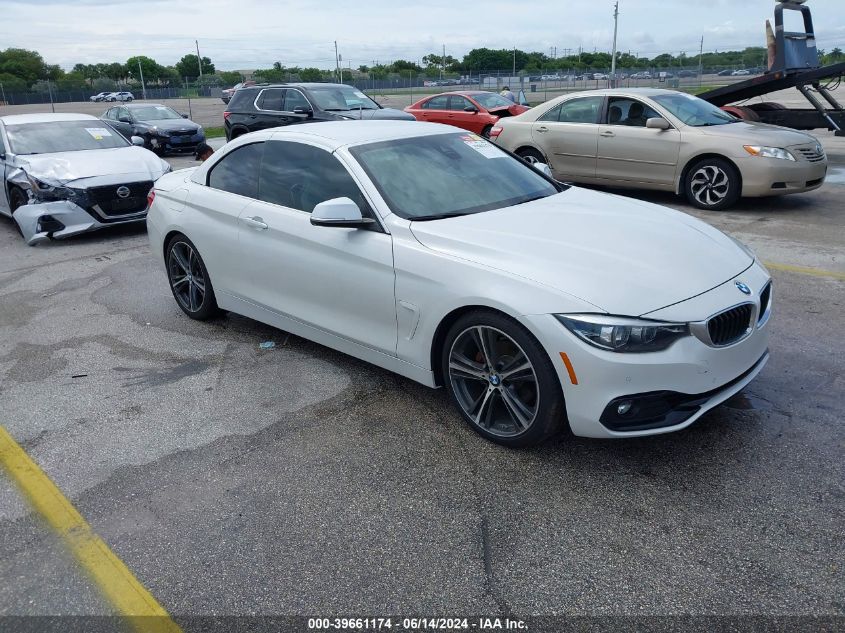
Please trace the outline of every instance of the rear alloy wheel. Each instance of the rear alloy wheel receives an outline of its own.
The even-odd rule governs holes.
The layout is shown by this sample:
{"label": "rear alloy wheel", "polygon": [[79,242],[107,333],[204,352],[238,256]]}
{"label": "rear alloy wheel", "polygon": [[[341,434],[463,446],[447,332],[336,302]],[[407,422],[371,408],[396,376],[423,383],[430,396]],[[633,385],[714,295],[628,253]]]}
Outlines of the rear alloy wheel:
{"label": "rear alloy wheel", "polygon": [[443,381],[462,415],[472,428],[487,439],[511,447],[527,446],[539,443],[558,431],[566,415],[561,387],[549,357],[534,337],[521,326],[503,315],[494,312],[478,311],[463,316],[453,325],[447,336],[442,359]]}
{"label": "rear alloy wheel", "polygon": [[517,150],[516,154],[524,160],[530,164],[545,163],[546,161],[542,154],[538,151],[534,149],[530,148],[522,148]]}
{"label": "rear alloy wheel", "polygon": [[190,318],[198,320],[207,320],[216,314],[218,310],[212,285],[206,267],[195,247],[185,236],[177,235],[168,242],[166,253],[166,263],[168,279],[173,295],[180,307]]}
{"label": "rear alloy wheel", "polygon": [[709,158],[698,162],[689,169],[685,184],[685,192],[689,202],[698,208],[706,210],[722,210],[732,205],[739,199],[741,192],[740,178],[735,168],[727,161],[717,158]]}

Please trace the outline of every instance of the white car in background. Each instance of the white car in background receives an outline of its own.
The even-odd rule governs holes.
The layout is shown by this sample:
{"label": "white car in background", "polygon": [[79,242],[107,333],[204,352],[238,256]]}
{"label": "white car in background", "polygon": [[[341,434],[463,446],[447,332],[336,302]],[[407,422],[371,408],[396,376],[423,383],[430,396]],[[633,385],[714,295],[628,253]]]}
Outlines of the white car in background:
{"label": "white car in background", "polygon": [[110,102],[131,102],[134,100],[134,96],[131,92],[127,91],[111,92],[104,100]]}
{"label": "white car in background", "polygon": [[238,313],[349,354],[429,386],[445,386],[466,422],[485,438],[513,447],[536,443],[568,426],[577,436],[630,437],[680,430],[748,384],[768,360],[768,322],[771,309],[770,276],[747,248],[702,221],[666,208],[561,184],[476,135],[444,125],[395,121],[316,122],[252,133],[231,141],[198,168],[167,174],[156,183],[147,223],[152,252],[165,270],[175,301],[190,318],[207,319],[221,309]]}
{"label": "white car in background", "polygon": [[94,102],[102,102],[106,100],[113,93],[109,91],[105,91],[89,97],[89,101]]}

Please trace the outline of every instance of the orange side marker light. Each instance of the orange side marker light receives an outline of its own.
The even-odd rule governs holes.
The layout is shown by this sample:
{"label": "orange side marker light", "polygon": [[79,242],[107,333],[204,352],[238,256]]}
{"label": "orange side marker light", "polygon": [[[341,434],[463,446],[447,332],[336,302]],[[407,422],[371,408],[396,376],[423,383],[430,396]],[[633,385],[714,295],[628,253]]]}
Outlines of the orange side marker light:
{"label": "orange side marker light", "polygon": [[565,352],[560,352],[560,355],[569,375],[570,380],[573,385],[578,385],[578,380],[571,362],[569,358]]}

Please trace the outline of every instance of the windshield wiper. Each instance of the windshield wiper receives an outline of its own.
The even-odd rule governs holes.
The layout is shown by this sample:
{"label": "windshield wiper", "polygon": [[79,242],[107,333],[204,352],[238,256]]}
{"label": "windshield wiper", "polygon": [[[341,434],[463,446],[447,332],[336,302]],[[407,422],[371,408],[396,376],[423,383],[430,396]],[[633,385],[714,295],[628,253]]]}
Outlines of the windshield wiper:
{"label": "windshield wiper", "polygon": [[349,108],[323,108],[324,111],[351,111],[351,109]]}
{"label": "windshield wiper", "polygon": [[414,216],[408,219],[412,221],[422,221],[435,220],[447,218],[452,217],[457,217],[471,214],[471,212],[460,211],[458,212],[449,212],[437,214],[424,215],[420,216]]}

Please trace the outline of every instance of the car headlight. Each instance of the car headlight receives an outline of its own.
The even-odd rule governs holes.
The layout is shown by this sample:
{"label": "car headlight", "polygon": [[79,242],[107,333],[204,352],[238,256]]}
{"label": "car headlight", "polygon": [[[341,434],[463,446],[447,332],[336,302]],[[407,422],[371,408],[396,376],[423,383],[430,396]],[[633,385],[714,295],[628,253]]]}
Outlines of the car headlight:
{"label": "car headlight", "polygon": [[568,330],[592,346],[608,351],[628,353],[641,353],[665,350],[677,340],[691,334],[687,323],[672,323],[634,318],[605,315],[583,314],[554,315]]}
{"label": "car headlight", "polygon": [[54,201],[73,199],[77,195],[72,189],[61,186],[54,186],[39,180],[32,176],[26,175],[30,183],[33,196],[40,201]]}
{"label": "car headlight", "polygon": [[794,156],[787,150],[782,148],[762,146],[745,145],[743,146],[747,153],[753,156],[781,159],[795,162],[796,160]]}

